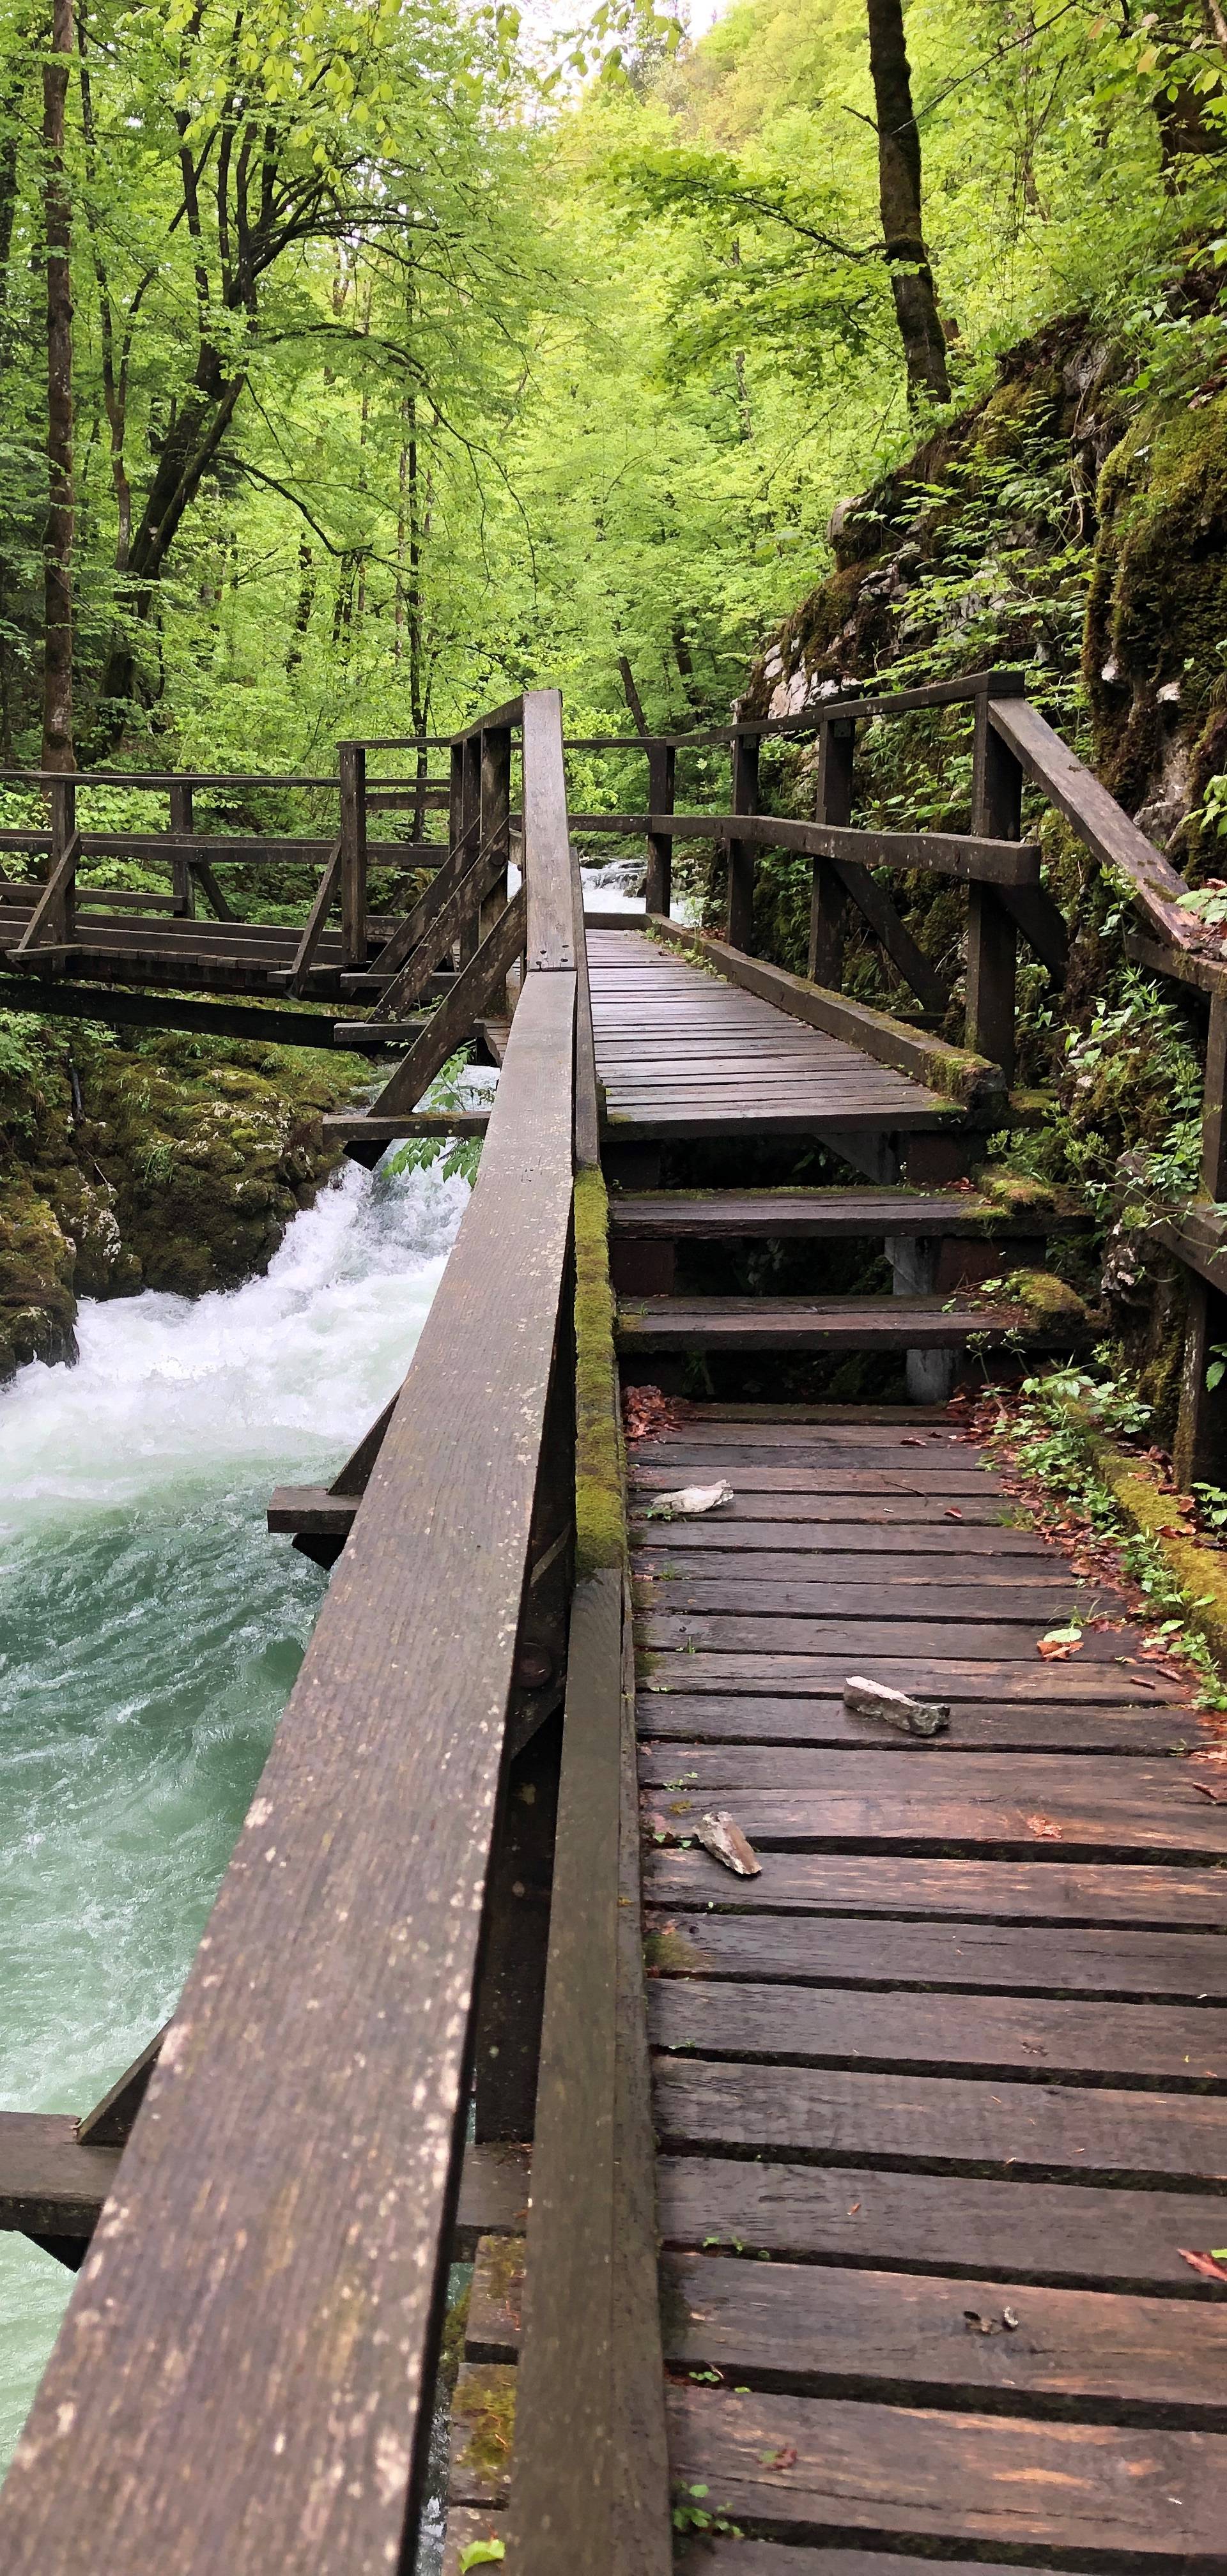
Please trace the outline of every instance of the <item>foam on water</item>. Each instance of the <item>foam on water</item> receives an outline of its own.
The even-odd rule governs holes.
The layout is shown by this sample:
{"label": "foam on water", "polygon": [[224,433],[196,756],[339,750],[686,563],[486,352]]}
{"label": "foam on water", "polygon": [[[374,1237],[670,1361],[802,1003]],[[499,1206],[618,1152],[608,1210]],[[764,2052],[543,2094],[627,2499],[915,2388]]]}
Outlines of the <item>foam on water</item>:
{"label": "foam on water", "polygon": [[[28,1366],[0,1396],[0,2104],[7,2108],[83,2110],[106,2089],[172,2007],[322,1599],[327,1577],[263,1524],[271,1483],[327,1480],[399,1382],[416,1343],[468,1192],[425,1172],[390,1181],[352,1167],[293,1223],[265,1278],[194,1301],[157,1293],[81,1308],[77,1368]],[[22,2238],[0,2234],[0,2471],[8,2460],[72,2285],[72,2275]]]}

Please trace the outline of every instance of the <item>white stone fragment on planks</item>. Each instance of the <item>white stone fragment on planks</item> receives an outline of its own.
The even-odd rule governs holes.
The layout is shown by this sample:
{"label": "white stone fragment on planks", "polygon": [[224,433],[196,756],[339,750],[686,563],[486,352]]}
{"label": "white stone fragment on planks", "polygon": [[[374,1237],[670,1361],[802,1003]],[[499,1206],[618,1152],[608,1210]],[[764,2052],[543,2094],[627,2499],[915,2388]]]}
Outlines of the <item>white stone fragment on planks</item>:
{"label": "white stone fragment on planks", "polygon": [[702,1815],[694,1829],[696,1838],[710,1854],[737,1875],[750,1876],[761,1874],[761,1865],[742,1830],[728,1811],[721,1810]]}
{"label": "white stone fragment on planks", "polygon": [[901,1731],[920,1737],[930,1737],[946,1730],[950,1719],[950,1704],[923,1700],[861,1676],[850,1676],[845,1682],[843,1696],[845,1708],[852,1714],[880,1719]]}
{"label": "white stone fragment on planks", "polygon": [[674,1518],[699,1516],[734,1500],[733,1488],[727,1481],[722,1480],[712,1486],[694,1486],[659,1495],[649,1507],[646,1517],[670,1520]]}

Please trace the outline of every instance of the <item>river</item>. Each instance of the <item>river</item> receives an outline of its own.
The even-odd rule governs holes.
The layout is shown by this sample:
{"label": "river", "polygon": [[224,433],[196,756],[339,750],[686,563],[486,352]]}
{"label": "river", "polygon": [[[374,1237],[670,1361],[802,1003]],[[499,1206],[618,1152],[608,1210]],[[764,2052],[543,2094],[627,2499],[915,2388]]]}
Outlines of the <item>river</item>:
{"label": "river", "polygon": [[[328,1479],[395,1387],[411,1356],[467,1197],[465,1184],[418,1172],[393,1181],[349,1167],[290,1228],[265,1278],[191,1302],[159,1292],[80,1308],[77,1367],[27,1366],[0,1397],[0,2106],[82,2111],[100,2096],[172,2008],[317,1614],[327,1576],[263,1525],[272,1484]],[[0,2474],[7,2463],[58,2326],[74,2277],[22,2237],[0,2232]]]}

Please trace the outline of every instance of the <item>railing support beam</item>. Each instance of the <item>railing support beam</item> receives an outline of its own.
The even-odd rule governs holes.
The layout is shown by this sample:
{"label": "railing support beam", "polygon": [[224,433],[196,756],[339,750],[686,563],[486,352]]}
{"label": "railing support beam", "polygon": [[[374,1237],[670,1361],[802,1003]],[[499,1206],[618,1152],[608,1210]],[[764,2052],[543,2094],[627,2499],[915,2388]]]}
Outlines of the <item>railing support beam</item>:
{"label": "railing support beam", "polygon": [[[668,915],[671,905],[673,840],[671,835],[650,828],[647,837],[647,866],[646,907],[648,914]],[[648,807],[653,820],[672,813],[674,805],[676,756],[672,743],[653,741],[649,748]]]}
{"label": "railing support beam", "polygon": [[[819,856],[813,864],[809,949],[807,971],[809,979],[835,991],[841,988],[843,972],[846,899],[844,884],[832,862]],[[850,825],[854,790],[855,724],[850,718],[828,722],[819,735],[818,773],[815,820],[834,825]]]}

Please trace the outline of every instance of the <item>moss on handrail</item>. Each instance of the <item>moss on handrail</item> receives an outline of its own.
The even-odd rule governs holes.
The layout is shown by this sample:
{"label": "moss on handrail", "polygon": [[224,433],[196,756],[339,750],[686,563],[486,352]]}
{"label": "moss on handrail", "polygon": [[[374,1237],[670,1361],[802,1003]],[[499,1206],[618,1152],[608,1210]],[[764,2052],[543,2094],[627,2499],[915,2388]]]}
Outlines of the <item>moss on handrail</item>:
{"label": "moss on handrail", "polygon": [[598,1168],[577,1173],[574,1194],[575,1272],[574,1311],[576,1350],[576,1580],[581,1580],[603,1568],[622,1568],[627,1560],[617,1369],[614,1342],[614,1305],[608,1258],[608,1203],[604,1179]]}

